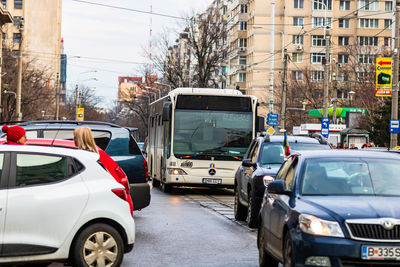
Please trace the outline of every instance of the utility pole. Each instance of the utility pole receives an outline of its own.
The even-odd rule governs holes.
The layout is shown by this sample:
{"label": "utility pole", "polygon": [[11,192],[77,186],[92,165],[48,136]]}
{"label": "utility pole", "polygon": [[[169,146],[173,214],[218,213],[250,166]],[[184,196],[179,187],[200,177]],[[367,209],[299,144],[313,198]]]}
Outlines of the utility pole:
{"label": "utility pole", "polygon": [[23,41],[24,25],[24,21],[21,17],[19,29],[20,29],[20,39],[18,57],[17,83],[16,94],[16,118],[17,122],[22,120],[21,107],[21,102],[22,82],[22,63],[23,51],[22,53],[23,47]]}
{"label": "utility pole", "polygon": [[274,44],[274,38],[275,32],[274,28],[275,22],[274,24],[275,8],[275,1],[271,0],[271,26],[270,47],[271,58],[270,59],[270,76],[269,101],[269,113],[273,113],[274,111],[274,55],[275,51]]}
{"label": "utility pole", "polygon": [[76,93],[75,106],[75,119],[76,121],[78,117],[78,113],[79,99],[79,88],[78,84],[76,84],[75,93]]}
{"label": "utility pole", "polygon": [[329,94],[329,77],[330,77],[329,73],[330,63],[330,37],[329,32],[328,32],[325,38],[326,45],[325,60],[322,62],[325,63],[324,68],[324,81],[323,100],[323,118],[328,118]]}
{"label": "utility pole", "polygon": [[335,62],[335,66],[334,81],[334,89],[333,100],[334,98],[333,105],[333,119],[332,117],[333,124],[336,124],[336,120],[337,120],[336,116],[337,102],[337,89],[339,73],[339,64],[336,60]]}
{"label": "utility pole", "polygon": [[[392,91],[392,99],[391,120],[398,120],[398,108],[399,86],[399,61],[400,39],[399,41],[400,35],[399,33],[400,29],[400,0],[396,0],[395,15],[395,44],[393,58],[393,68]],[[390,148],[397,146],[398,142],[398,133],[390,133]]]}
{"label": "utility pole", "polygon": [[56,83],[55,87],[56,91],[56,110],[55,119],[58,120],[59,118],[59,99],[60,101],[59,96],[59,73],[57,73]]}
{"label": "utility pole", "polygon": [[284,54],[283,63],[284,61],[283,77],[282,82],[283,86],[282,90],[281,109],[281,130],[286,129],[286,108],[287,88],[287,64],[288,56],[286,52],[288,50],[284,49]]}

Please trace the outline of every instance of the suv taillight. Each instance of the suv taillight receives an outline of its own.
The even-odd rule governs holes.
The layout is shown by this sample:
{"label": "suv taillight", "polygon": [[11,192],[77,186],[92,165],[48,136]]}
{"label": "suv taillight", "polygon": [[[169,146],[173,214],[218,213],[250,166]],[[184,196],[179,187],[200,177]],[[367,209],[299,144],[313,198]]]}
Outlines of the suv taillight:
{"label": "suv taillight", "polygon": [[125,189],[113,189],[112,192],[120,198],[125,201],[127,201],[127,193],[126,195]]}
{"label": "suv taillight", "polygon": [[146,160],[144,160],[144,170],[145,174],[144,172],[146,183],[148,180],[148,176],[149,178],[148,173],[148,165]]}

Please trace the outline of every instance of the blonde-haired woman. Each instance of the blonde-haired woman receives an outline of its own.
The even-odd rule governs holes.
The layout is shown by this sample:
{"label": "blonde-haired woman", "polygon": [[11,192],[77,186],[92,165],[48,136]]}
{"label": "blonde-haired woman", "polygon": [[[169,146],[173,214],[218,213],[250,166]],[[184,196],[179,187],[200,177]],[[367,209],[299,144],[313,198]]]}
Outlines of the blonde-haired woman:
{"label": "blonde-haired woman", "polygon": [[84,150],[88,150],[97,153],[99,153],[93,137],[91,129],[87,127],[79,127],[74,129],[74,139],[75,145],[79,148]]}

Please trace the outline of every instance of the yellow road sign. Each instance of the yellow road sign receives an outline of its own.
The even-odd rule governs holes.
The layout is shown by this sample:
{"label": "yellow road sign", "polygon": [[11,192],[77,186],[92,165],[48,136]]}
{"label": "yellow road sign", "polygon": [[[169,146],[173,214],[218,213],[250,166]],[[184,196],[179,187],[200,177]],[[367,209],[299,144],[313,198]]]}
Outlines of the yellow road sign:
{"label": "yellow road sign", "polygon": [[376,58],[376,96],[383,96],[390,97],[392,94],[392,58],[387,57],[385,58]]}
{"label": "yellow road sign", "polygon": [[77,116],[76,120],[79,121],[83,121],[84,119],[84,108],[78,108],[77,115]]}
{"label": "yellow road sign", "polygon": [[276,132],[275,131],[271,126],[270,128],[268,128],[267,132],[271,135],[272,135]]}

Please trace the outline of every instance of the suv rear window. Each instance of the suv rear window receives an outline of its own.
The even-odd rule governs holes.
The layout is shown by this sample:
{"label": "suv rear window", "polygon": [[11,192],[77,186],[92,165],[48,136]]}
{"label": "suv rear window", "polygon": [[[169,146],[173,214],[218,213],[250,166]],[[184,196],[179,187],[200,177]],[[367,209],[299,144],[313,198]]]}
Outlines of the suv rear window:
{"label": "suv rear window", "polygon": [[130,135],[129,146],[129,153],[133,155],[141,155],[141,151],[132,135]]}
{"label": "suv rear window", "polygon": [[[43,138],[48,139],[52,139],[73,140],[73,129],[69,130],[44,130],[43,133]],[[106,149],[110,141],[111,137],[111,133],[107,131],[104,131],[92,130],[92,133],[97,146],[99,146],[102,150]]]}

